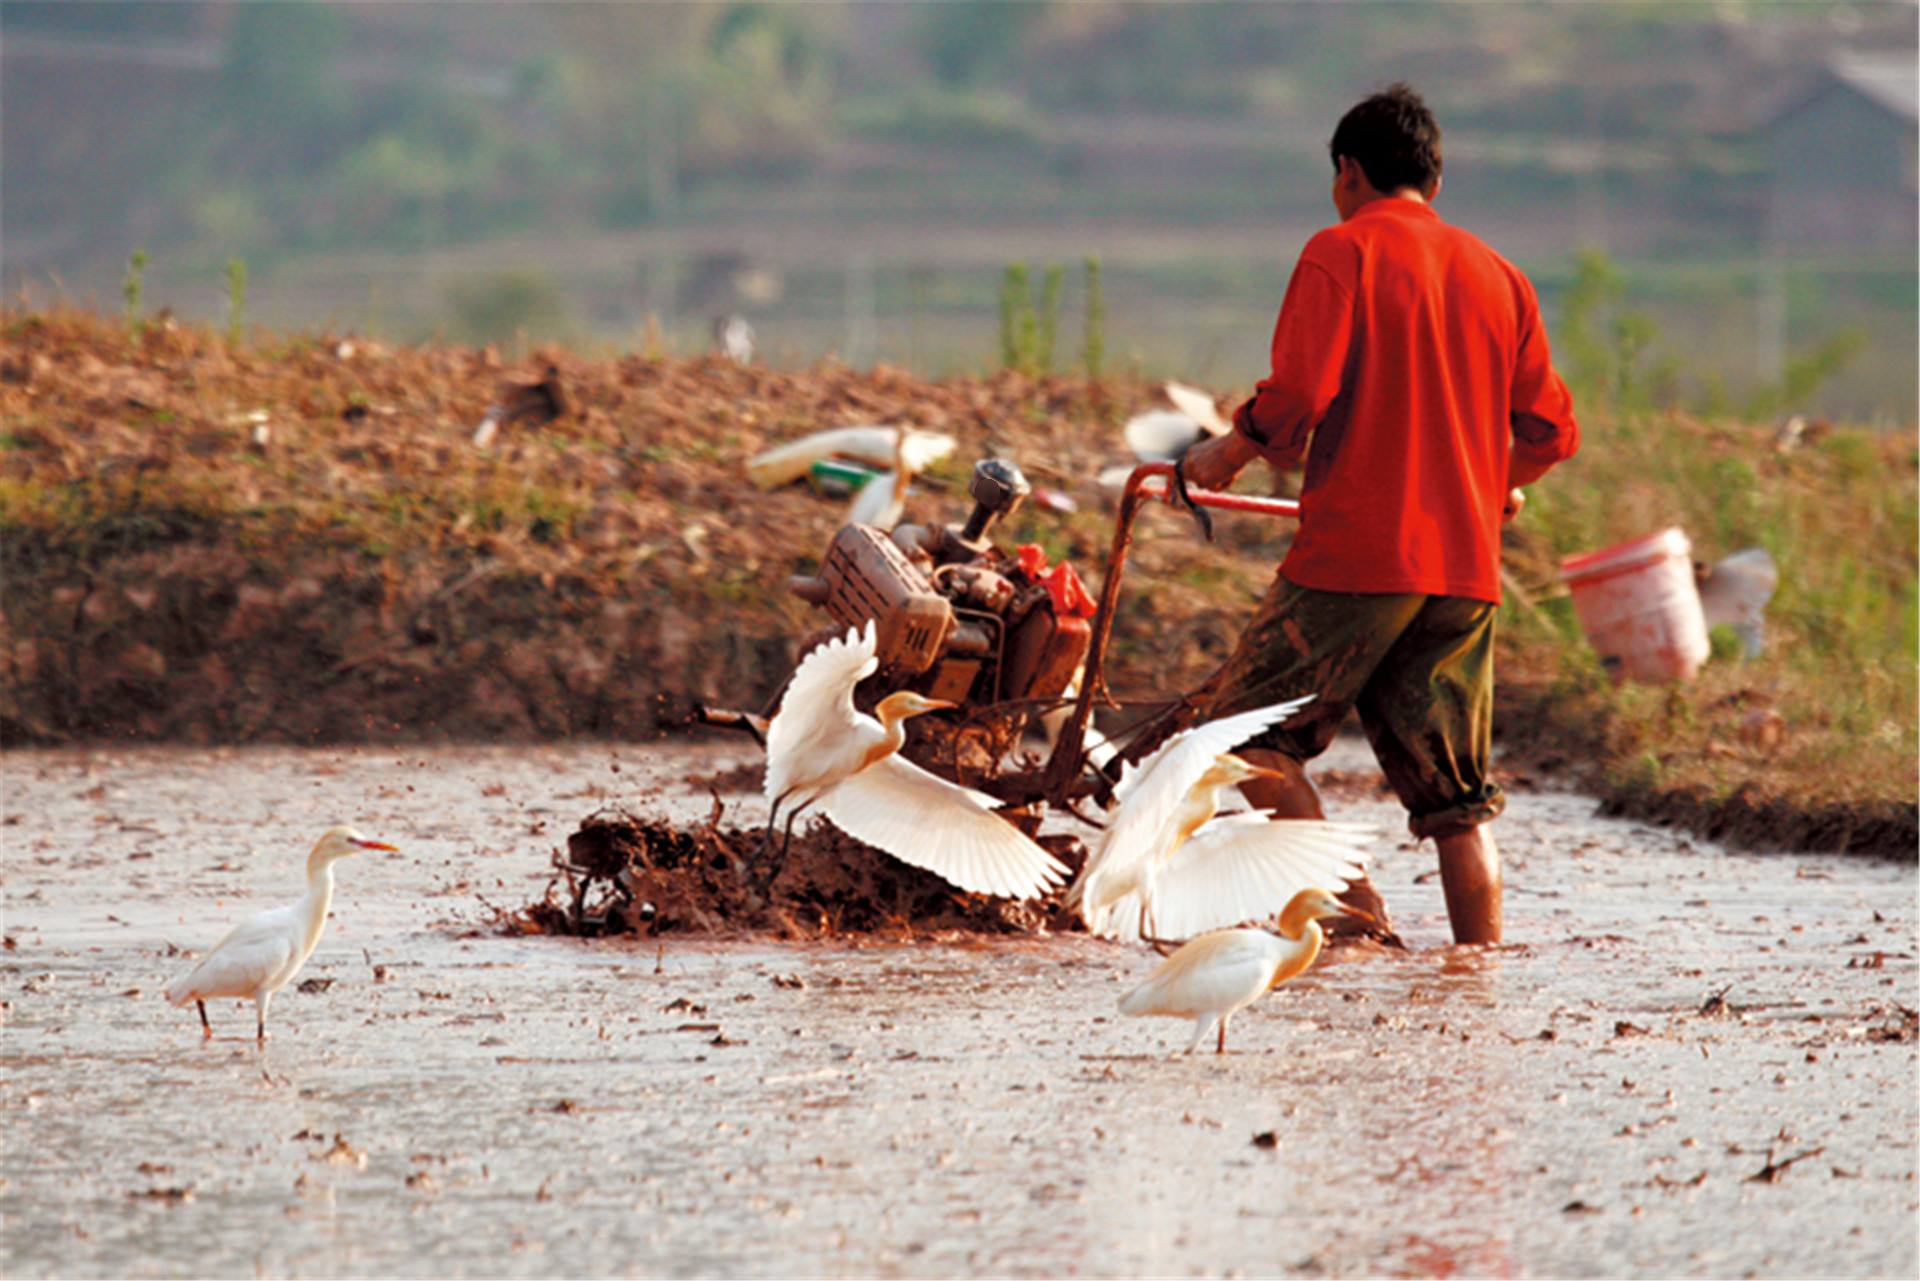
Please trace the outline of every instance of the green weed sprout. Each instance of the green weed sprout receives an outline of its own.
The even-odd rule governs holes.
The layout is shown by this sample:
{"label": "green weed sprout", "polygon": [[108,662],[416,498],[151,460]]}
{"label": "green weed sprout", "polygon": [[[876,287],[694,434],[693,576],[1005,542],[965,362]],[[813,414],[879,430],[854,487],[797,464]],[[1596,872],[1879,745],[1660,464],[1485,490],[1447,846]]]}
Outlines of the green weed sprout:
{"label": "green weed sprout", "polygon": [[1104,303],[1101,280],[1101,265],[1097,256],[1089,256],[1084,259],[1085,278],[1083,335],[1083,361],[1088,378],[1096,381],[1100,378],[1104,359]]}
{"label": "green weed sprout", "polygon": [[1062,266],[1052,265],[1046,269],[1043,280],[1037,324],[1036,348],[1033,354],[1036,368],[1041,371],[1048,371],[1052,368],[1059,308],[1065,271]]}
{"label": "green weed sprout", "polygon": [[142,331],[142,309],[143,273],[150,260],[147,252],[137,248],[130,255],[126,274],[123,279],[122,288],[127,320],[131,334],[137,339]]}
{"label": "green weed sprout", "polygon": [[233,257],[228,260],[225,269],[228,293],[229,317],[227,338],[230,346],[239,347],[244,336],[247,277],[247,269],[243,258]]}

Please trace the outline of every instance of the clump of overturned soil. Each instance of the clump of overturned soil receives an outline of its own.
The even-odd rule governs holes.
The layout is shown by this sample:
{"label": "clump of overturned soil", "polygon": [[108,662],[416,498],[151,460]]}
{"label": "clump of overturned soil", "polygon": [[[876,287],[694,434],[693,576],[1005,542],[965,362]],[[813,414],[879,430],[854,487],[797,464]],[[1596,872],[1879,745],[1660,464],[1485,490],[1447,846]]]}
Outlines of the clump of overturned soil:
{"label": "clump of overturned soil", "polygon": [[[859,934],[974,933],[1039,933],[1072,927],[1073,921],[1056,899],[1016,901],[962,892],[939,878],[845,836],[822,821],[796,833],[783,863],[776,849],[762,850],[762,830],[727,825],[718,802],[706,822],[685,828],[612,807],[591,814],[554,858],[555,875],[542,899],[500,918],[509,933],[583,936],[754,933],[797,939]],[[1048,840],[1056,856],[1073,866],[1082,854]]]}

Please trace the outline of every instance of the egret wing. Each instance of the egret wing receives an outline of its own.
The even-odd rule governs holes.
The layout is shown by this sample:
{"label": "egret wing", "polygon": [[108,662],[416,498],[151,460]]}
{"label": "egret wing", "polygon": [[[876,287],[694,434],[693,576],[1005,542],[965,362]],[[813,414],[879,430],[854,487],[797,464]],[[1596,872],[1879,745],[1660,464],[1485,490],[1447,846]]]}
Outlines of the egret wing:
{"label": "egret wing", "polygon": [[238,926],[210,950],[194,968],[169,985],[166,997],[175,1005],[222,996],[250,997],[293,962],[298,950],[297,921],[290,909],[281,908],[259,914]]}
{"label": "egret wing", "polygon": [[1038,845],[993,812],[998,803],[994,798],[946,781],[895,755],[890,755],[836,785],[820,803],[830,820],[845,832],[912,865],[929,870],[964,890],[1016,898],[1036,897],[1064,878],[1067,869]]}
{"label": "egret wing", "polygon": [[1114,895],[1100,891],[1128,885],[1137,879],[1137,868],[1164,850],[1170,839],[1161,839],[1167,825],[1190,790],[1221,753],[1228,752],[1264,730],[1282,722],[1311,701],[1309,696],[1210,721],[1173,737],[1136,766],[1124,770],[1114,790],[1118,806],[1101,847],[1089,858],[1070,894],[1070,902],[1095,908]]}
{"label": "egret wing", "polygon": [[845,740],[857,730],[860,719],[853,702],[853,690],[858,683],[877,669],[875,627],[871,619],[863,627],[850,629],[845,636],[818,645],[803,658],[790,681],[767,732],[767,763],[764,795],[774,801],[810,774],[808,755],[823,746]]}
{"label": "egret wing", "polygon": [[1194,939],[1166,958],[1144,982],[1121,998],[1119,1009],[1123,1014],[1191,1017],[1230,1010],[1256,998],[1270,983],[1286,953],[1286,942],[1259,929],[1220,930]]}
{"label": "egret wing", "polygon": [[1124,769],[1115,789],[1116,800],[1123,803],[1131,792],[1144,785],[1151,775],[1157,782],[1162,768],[1192,775],[1178,789],[1175,804],[1221,752],[1230,752],[1260,732],[1282,722],[1313,701],[1315,695],[1308,695],[1206,722],[1175,735],[1141,761]]}
{"label": "egret wing", "polygon": [[1255,920],[1279,913],[1299,890],[1316,887],[1339,891],[1365,870],[1366,846],[1380,834],[1367,824],[1295,819],[1274,819],[1264,813],[1244,813],[1215,819],[1201,827],[1158,872],[1152,883],[1152,910],[1155,933],[1164,939],[1187,938],[1205,931]]}

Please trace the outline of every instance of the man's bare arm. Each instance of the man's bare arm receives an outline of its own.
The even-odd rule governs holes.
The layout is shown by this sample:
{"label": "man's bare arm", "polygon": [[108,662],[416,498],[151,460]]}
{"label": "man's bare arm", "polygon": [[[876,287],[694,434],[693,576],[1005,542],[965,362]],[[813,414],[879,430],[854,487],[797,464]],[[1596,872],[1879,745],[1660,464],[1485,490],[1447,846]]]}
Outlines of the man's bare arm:
{"label": "man's bare arm", "polygon": [[1228,488],[1243,469],[1259,455],[1255,446],[1237,432],[1229,432],[1196,444],[1183,455],[1182,468],[1188,485],[1202,489],[1220,491]]}

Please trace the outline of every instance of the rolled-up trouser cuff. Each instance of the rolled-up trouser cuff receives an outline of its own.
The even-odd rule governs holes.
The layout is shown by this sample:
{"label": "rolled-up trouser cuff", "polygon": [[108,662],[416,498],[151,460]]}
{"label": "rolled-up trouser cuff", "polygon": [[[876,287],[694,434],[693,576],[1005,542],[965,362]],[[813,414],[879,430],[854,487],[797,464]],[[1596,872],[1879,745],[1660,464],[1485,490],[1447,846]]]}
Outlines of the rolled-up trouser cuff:
{"label": "rolled-up trouser cuff", "polygon": [[1505,794],[1497,785],[1488,783],[1479,797],[1431,813],[1409,816],[1409,830],[1416,839],[1439,839],[1464,833],[1499,816],[1505,809]]}

